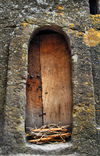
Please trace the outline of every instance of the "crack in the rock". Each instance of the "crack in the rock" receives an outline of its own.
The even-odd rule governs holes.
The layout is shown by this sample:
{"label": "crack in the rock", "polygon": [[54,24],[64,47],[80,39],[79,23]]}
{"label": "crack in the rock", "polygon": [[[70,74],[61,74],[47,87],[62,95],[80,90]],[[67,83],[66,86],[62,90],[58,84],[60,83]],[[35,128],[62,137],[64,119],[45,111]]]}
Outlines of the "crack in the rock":
{"label": "crack in the rock", "polygon": [[12,26],[10,25],[8,26],[2,27],[5,28],[17,28],[19,26],[13,25]]}

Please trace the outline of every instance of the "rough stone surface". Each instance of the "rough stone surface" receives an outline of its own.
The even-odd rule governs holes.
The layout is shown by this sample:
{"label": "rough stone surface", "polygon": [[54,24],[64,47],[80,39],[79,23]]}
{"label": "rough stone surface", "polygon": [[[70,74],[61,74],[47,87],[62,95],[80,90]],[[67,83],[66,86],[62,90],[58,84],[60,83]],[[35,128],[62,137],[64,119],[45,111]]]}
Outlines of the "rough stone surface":
{"label": "rough stone surface", "polygon": [[[100,26],[100,15],[89,15],[89,4],[87,0],[80,1],[80,0],[23,0],[3,0],[1,4],[1,26],[0,24],[1,31],[0,72],[0,125],[0,155],[30,154],[59,155],[75,154],[91,156],[100,156],[100,124],[100,89],[99,85],[100,81]],[[62,150],[57,150],[48,152],[41,150],[37,150],[30,147],[26,147],[25,132],[25,115],[26,93],[26,87],[28,60],[28,47],[30,39],[39,31],[47,28],[63,34],[68,42],[69,48],[71,48],[72,64],[72,76],[73,98],[73,118],[72,145],[70,148],[66,148]]]}

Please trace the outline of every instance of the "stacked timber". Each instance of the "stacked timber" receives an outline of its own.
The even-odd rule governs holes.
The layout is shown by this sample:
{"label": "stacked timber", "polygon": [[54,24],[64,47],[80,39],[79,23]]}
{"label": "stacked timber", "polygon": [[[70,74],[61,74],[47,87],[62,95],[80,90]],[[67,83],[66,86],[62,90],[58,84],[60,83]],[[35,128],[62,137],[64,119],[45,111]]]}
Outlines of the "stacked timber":
{"label": "stacked timber", "polygon": [[45,125],[40,128],[41,129],[33,128],[26,127],[26,134],[27,132],[26,137],[27,141],[31,143],[38,144],[48,143],[55,142],[66,142],[67,138],[69,138],[71,136],[71,132],[69,132],[70,128],[70,126],[69,125],[65,126],[59,126],[55,124],[48,124],[50,125]]}

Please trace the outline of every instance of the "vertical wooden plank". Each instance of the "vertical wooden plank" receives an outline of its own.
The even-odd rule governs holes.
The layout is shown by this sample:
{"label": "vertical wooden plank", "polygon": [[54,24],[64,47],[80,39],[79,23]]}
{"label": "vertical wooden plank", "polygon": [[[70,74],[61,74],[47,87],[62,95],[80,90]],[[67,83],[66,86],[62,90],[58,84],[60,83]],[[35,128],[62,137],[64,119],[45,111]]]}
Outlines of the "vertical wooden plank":
{"label": "vertical wooden plank", "polygon": [[[36,127],[34,126],[38,127],[42,126],[42,117],[38,116],[42,113],[42,105],[41,101],[42,97],[40,96],[42,96],[41,91],[42,93],[41,88],[42,88],[41,85],[41,79],[40,62],[39,45],[39,37],[35,37],[33,41],[32,40],[29,47],[28,62],[28,70],[29,74],[26,87],[27,104],[26,105],[26,127]],[[40,74],[40,78],[39,76]],[[33,79],[32,77],[33,75]]]}
{"label": "vertical wooden plank", "polygon": [[72,122],[72,101],[71,82],[71,63],[70,54],[67,48],[67,46],[63,36],[59,34],[49,34],[47,35],[42,35],[40,38],[41,42],[40,43],[40,54],[41,70],[42,84],[42,88],[43,108],[43,113],[47,113],[46,114],[44,117],[44,124],[53,123],[57,123],[61,122],[61,125],[71,124]]}

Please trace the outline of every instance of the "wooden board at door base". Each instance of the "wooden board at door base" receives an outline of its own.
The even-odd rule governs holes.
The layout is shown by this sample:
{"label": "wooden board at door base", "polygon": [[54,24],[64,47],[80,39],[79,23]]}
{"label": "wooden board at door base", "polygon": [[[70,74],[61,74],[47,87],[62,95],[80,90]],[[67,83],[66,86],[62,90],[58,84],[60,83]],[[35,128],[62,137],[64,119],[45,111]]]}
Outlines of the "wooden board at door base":
{"label": "wooden board at door base", "polygon": [[[70,53],[68,49],[67,44],[63,36],[57,33],[53,33],[55,34],[48,34],[37,36],[35,37],[33,42],[31,42],[29,49],[29,77],[28,77],[26,94],[27,94],[26,116],[26,127],[41,127],[42,124],[49,124],[54,123],[59,124],[57,123],[61,122],[61,125],[71,124],[72,122],[72,100],[71,79],[71,62]],[[41,78],[36,78],[37,74],[39,74]],[[31,80],[30,77],[32,75],[34,76]],[[42,90],[40,89],[41,87],[42,85]],[[36,89],[39,88],[38,90]],[[37,97],[42,97],[40,98]]]}

